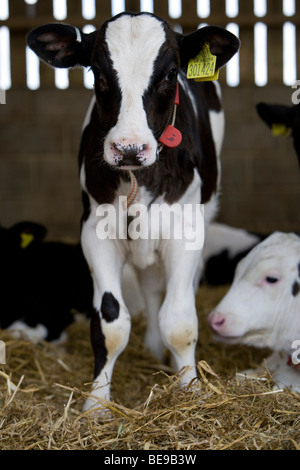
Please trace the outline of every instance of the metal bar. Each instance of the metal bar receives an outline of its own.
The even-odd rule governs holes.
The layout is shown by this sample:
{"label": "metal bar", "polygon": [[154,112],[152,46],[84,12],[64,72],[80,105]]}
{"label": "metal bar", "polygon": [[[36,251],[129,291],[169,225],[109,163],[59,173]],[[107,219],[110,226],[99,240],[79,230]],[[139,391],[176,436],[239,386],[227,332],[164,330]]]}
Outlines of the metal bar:
{"label": "metal bar", "polygon": [[[263,21],[271,28],[276,28],[281,27],[284,22],[288,20],[297,26],[300,26],[300,15],[288,18],[280,14],[273,14],[263,18],[258,18],[254,17],[250,19],[248,15],[240,15],[232,20],[224,15],[215,15],[211,18],[207,18],[206,22],[210,24],[216,24],[220,26],[224,26],[231,21],[233,21],[238,24],[240,28],[251,29],[257,21]],[[27,31],[33,28],[51,21],[50,17],[45,15],[34,18],[16,17],[5,20],[0,20],[0,26],[8,26],[12,32]],[[198,17],[193,20],[184,16],[176,20],[168,18],[166,19],[172,24],[181,24],[186,29],[196,29],[201,21]],[[79,27],[82,27],[87,24],[91,23],[91,20],[87,20],[77,15],[75,16],[68,16],[67,21],[69,24],[73,24]],[[92,22],[92,23],[100,24],[110,18],[103,12],[97,12],[97,17]],[[166,17],[167,15],[159,14],[159,16]],[[163,13],[166,9],[159,9]]]}

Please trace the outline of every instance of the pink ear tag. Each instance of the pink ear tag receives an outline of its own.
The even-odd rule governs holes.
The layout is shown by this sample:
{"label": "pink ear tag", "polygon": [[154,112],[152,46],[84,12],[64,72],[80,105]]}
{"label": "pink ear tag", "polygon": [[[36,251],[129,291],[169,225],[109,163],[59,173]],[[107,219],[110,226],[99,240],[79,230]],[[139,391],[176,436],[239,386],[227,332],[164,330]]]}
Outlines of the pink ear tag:
{"label": "pink ear tag", "polygon": [[158,141],[167,147],[171,148],[175,148],[179,146],[182,140],[182,135],[180,131],[174,127],[170,125],[168,125],[168,126]]}

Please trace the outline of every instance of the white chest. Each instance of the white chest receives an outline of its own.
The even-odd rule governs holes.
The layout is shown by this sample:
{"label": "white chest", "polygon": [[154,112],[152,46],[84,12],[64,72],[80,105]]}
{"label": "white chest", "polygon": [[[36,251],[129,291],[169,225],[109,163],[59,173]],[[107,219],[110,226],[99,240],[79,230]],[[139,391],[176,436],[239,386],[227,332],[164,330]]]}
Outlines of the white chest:
{"label": "white chest", "polygon": [[[163,195],[154,200],[152,194],[144,187],[140,187],[133,204],[125,211],[125,203],[126,199],[122,197],[129,189],[129,185],[125,183],[121,185],[119,193],[115,200],[115,207],[118,206],[118,215],[122,214],[119,220],[126,224],[129,239],[125,240],[125,230],[123,230],[125,247],[130,261],[136,266],[141,269],[158,262],[162,255],[162,252],[167,250],[170,245],[182,248],[184,243],[187,250],[193,249],[198,250],[202,248],[204,240],[204,207],[200,203],[200,196],[201,182],[198,173],[195,171],[193,180],[183,196],[175,203],[171,205],[167,204]],[[124,205],[119,204],[121,198]]]}

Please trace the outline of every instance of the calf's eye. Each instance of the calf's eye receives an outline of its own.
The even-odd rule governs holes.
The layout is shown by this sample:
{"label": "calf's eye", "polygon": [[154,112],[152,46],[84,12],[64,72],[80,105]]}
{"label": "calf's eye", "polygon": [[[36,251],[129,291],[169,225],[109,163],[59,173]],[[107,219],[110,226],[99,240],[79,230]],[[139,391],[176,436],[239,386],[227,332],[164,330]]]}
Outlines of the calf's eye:
{"label": "calf's eye", "polygon": [[177,71],[176,69],[172,69],[166,74],[168,75],[166,75],[164,80],[168,82],[175,80],[177,77]]}
{"label": "calf's eye", "polygon": [[279,278],[275,276],[266,276],[265,281],[269,284],[274,284],[278,282],[279,280]]}

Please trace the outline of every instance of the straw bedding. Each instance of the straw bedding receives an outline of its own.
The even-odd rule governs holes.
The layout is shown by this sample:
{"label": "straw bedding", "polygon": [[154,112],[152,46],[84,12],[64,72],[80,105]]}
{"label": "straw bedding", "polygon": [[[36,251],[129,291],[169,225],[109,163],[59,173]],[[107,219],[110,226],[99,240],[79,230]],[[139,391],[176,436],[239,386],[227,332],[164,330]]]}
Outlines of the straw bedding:
{"label": "straw bedding", "polygon": [[178,378],[167,366],[163,366],[150,357],[143,347],[144,322],[142,318],[134,319],[130,343],[117,362],[113,376],[112,393],[113,402],[109,402],[110,416],[97,420],[87,413],[82,413],[82,405],[89,390],[93,371],[93,359],[89,336],[89,325],[85,319],[68,327],[68,340],[64,345],[56,346],[44,342],[34,345],[23,339],[15,340],[5,331],[0,331],[0,337],[6,344],[6,365],[0,365],[0,450],[21,450],[37,449],[66,450],[209,450],[213,449],[252,450],[300,450],[300,396],[291,392],[274,389],[274,381],[266,368],[259,377],[245,380],[236,375],[236,371],[258,365],[268,352],[239,346],[227,346],[213,342],[206,321],[207,315],[226,292],[227,287],[213,288],[202,286],[197,297],[199,316],[199,345],[197,351],[199,378],[193,383],[188,391],[182,391],[178,385]]}

